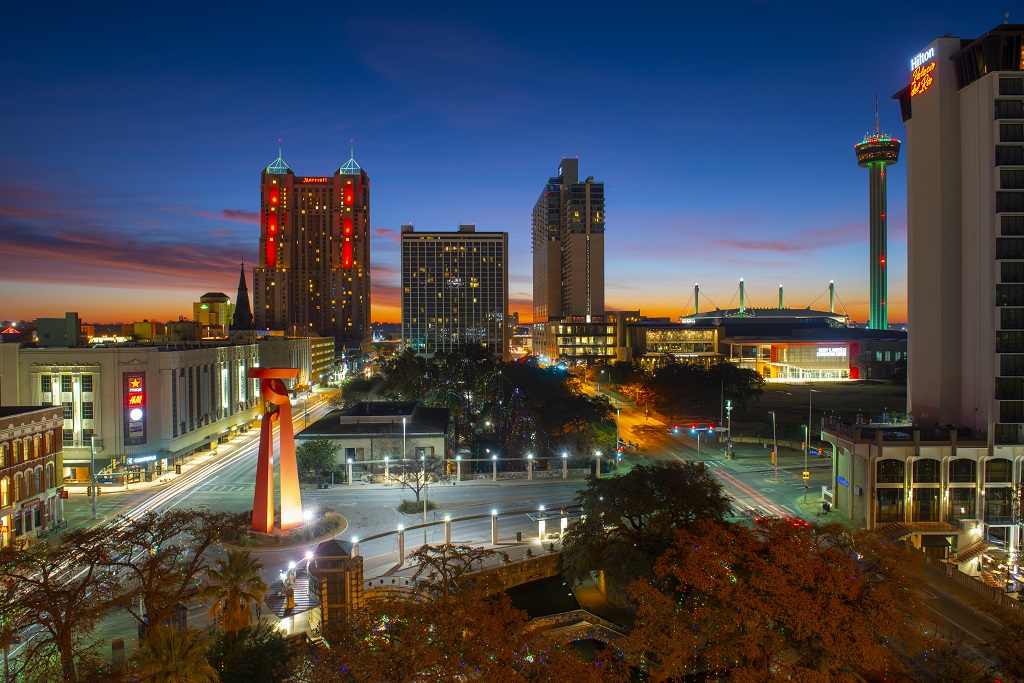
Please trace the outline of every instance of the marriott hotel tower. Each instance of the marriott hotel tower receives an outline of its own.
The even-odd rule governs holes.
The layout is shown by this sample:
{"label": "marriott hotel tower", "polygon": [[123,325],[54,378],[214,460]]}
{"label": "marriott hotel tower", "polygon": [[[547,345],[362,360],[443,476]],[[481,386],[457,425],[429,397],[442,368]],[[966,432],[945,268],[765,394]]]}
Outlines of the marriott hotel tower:
{"label": "marriott hotel tower", "polygon": [[989,450],[1024,453],[1012,446],[1024,445],[1024,43],[1024,25],[1004,24],[975,39],[940,37],[925,46],[906,63],[908,85],[897,94],[906,128],[906,155],[908,187],[909,410],[921,425],[955,425],[987,440]]}
{"label": "marriott hotel tower", "polygon": [[352,157],[331,176],[296,176],[280,156],[261,173],[261,196],[259,266],[254,269],[254,319],[257,330],[280,330],[290,335],[334,337],[338,346],[356,347],[370,339],[369,178]]}

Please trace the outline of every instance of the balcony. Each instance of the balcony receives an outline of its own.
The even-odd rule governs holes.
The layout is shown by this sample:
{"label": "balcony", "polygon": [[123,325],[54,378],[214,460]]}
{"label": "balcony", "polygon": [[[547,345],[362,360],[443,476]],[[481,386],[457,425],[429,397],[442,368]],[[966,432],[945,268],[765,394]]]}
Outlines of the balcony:
{"label": "balcony", "polygon": [[825,418],[822,422],[823,431],[828,432],[855,443],[872,443],[903,444],[925,442],[969,445],[987,445],[987,432],[973,430],[969,428],[952,429],[934,428],[923,429],[909,421],[903,421],[886,423],[872,422],[852,423],[835,418]]}

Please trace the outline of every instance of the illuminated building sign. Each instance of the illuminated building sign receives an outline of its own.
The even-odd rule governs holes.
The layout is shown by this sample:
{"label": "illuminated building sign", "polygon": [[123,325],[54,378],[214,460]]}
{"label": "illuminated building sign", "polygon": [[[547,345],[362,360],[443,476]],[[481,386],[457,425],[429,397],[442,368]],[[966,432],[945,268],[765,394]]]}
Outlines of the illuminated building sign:
{"label": "illuminated building sign", "polygon": [[330,177],[305,177],[297,182],[306,183],[310,183],[325,184],[330,181]]}
{"label": "illuminated building sign", "polygon": [[147,403],[146,378],[144,373],[135,372],[123,374],[124,400],[124,445],[139,445],[146,442],[146,407]]}
{"label": "illuminated building sign", "polygon": [[935,57],[935,48],[929,48],[929,49],[916,55],[915,57],[910,60],[910,69],[913,71]]}
{"label": "illuminated building sign", "polygon": [[935,62],[931,62],[925,66],[919,66],[913,72],[910,87],[910,96],[912,97],[920,94],[928,90],[934,82],[933,72],[937,66]]}
{"label": "illuminated building sign", "polygon": [[841,476],[837,476],[837,483],[844,486],[849,486],[849,482],[843,477]]}
{"label": "illuminated building sign", "polygon": [[349,206],[353,205],[354,199],[354,188],[350,181],[344,188],[343,197],[343,201],[345,206]]}
{"label": "illuminated building sign", "polygon": [[847,357],[847,347],[818,347],[816,352],[817,357]]}
{"label": "illuminated building sign", "polygon": [[145,463],[151,462],[155,462],[158,456],[154,455],[148,455],[146,456],[142,456],[131,458],[132,457],[127,458],[126,463],[128,465],[139,465]]}

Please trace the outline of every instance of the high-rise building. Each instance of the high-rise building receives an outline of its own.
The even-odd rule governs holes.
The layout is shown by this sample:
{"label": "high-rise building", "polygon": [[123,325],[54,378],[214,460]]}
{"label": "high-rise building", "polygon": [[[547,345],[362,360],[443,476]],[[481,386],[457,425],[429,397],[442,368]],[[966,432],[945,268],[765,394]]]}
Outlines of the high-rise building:
{"label": "high-rise building", "polygon": [[550,178],[535,205],[532,218],[533,244],[533,332],[534,348],[539,353],[553,358],[558,356],[557,330],[559,321],[590,323],[593,319],[604,315],[604,236],[605,224],[604,185],[588,176],[584,182],[579,182],[578,159],[564,158],[559,166],[557,176]]}
{"label": "high-rise building", "polygon": [[604,314],[604,185],[590,177],[580,183],[578,177],[578,159],[563,159],[558,169],[558,175],[549,179],[534,208],[533,215],[534,289],[533,299],[534,321],[541,322],[568,316],[586,316]]}
{"label": "high-rise building", "polygon": [[279,330],[292,335],[334,337],[340,346],[356,347],[369,341],[370,328],[369,197],[369,178],[352,157],[331,176],[296,176],[280,156],[261,173],[261,206],[260,265],[254,269],[255,326],[261,330]]}
{"label": "high-rise building", "polygon": [[507,359],[509,346],[508,309],[508,234],[504,232],[477,232],[474,225],[460,225],[458,232],[415,232],[413,225],[402,225],[401,230],[402,308],[402,346],[427,357],[459,346],[475,344],[483,346],[502,359]]}
{"label": "high-rise building", "polygon": [[854,147],[860,167],[869,169],[869,240],[869,329],[888,330],[887,295],[887,195],[886,166],[897,163],[901,144],[899,140],[879,131],[876,97],[875,133],[865,136],[863,141]]}
{"label": "high-rise building", "polygon": [[909,410],[921,424],[953,425],[985,433],[989,445],[1024,444],[1024,48],[1024,25],[1005,24],[973,40],[945,36],[932,41],[909,62],[909,84],[897,94],[907,129],[908,235]]}

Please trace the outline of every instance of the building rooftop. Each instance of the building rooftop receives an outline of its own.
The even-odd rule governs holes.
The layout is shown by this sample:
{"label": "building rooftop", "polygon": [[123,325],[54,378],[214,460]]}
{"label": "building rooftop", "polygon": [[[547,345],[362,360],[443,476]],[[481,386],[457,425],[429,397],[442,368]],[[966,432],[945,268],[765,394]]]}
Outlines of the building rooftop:
{"label": "building rooftop", "polygon": [[0,417],[8,417],[20,415],[47,409],[59,408],[59,406],[46,406],[39,405],[35,406],[8,406],[0,407]]}
{"label": "building rooftop", "polygon": [[360,435],[401,434],[404,418],[406,436],[448,434],[450,411],[445,408],[431,408],[420,406],[415,400],[404,402],[360,402],[345,411],[337,410],[331,412],[302,431],[303,435],[308,438],[350,435]]}

